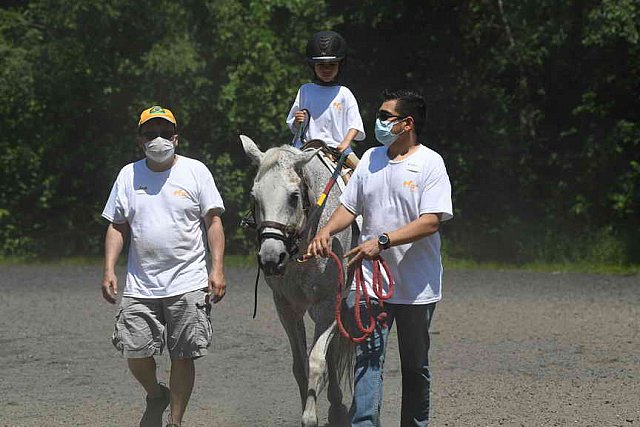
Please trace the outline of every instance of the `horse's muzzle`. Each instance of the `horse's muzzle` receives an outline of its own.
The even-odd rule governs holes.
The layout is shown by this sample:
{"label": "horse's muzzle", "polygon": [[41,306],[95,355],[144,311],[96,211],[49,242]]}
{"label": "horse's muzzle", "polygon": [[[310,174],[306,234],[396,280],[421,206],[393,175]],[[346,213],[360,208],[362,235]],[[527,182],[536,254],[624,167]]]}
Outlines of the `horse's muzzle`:
{"label": "horse's muzzle", "polygon": [[266,276],[281,276],[284,274],[286,267],[286,259],[287,253],[283,252],[279,255],[279,259],[277,261],[273,260],[264,260],[264,262],[259,254],[258,259],[260,266]]}

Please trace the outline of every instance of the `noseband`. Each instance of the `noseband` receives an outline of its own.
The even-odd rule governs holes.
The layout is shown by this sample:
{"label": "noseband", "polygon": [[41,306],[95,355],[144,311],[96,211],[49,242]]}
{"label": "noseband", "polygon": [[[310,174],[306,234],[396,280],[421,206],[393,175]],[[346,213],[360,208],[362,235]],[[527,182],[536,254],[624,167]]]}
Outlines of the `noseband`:
{"label": "noseband", "polygon": [[[284,244],[288,254],[292,258],[298,253],[299,249],[298,243],[302,237],[302,230],[298,230],[297,227],[274,221],[263,221],[257,229],[258,235],[258,248],[262,245],[263,241],[269,238],[282,241]],[[272,231],[265,231],[265,229],[274,229],[279,231],[280,233]]]}

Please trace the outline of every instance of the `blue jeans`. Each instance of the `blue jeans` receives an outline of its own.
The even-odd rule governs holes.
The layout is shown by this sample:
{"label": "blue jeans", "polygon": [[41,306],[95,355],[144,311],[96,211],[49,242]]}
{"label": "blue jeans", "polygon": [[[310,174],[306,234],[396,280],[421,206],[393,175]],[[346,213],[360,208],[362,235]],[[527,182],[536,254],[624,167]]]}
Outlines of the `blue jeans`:
{"label": "blue jeans", "polygon": [[[352,426],[379,426],[379,417],[383,392],[383,370],[387,340],[389,331],[395,320],[398,337],[399,351],[401,361],[402,385],[401,427],[426,427],[429,423],[430,395],[430,378],[428,355],[430,344],[429,328],[436,304],[410,305],[385,303],[383,307],[387,314],[385,329],[378,324],[370,337],[356,346],[356,362],[354,372],[354,395],[350,413]],[[350,333],[355,336],[362,335],[355,326],[354,316],[355,292],[351,291],[346,300],[346,308]],[[363,300],[361,302],[361,317],[365,326],[367,326],[369,317]],[[377,300],[371,299],[374,318],[381,312]]]}

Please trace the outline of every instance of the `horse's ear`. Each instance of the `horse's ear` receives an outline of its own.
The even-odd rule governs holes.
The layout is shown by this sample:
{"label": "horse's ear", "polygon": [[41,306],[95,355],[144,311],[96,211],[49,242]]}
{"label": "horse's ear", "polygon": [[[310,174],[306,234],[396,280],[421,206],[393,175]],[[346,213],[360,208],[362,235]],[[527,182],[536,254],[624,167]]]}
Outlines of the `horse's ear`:
{"label": "horse's ear", "polygon": [[318,149],[314,150],[304,151],[298,154],[294,157],[294,166],[298,168],[302,167],[307,163],[317,154],[320,149]]}
{"label": "horse's ear", "polygon": [[252,139],[244,135],[239,135],[244,150],[246,154],[251,160],[255,164],[259,166],[264,156],[264,153],[260,151],[260,150]]}

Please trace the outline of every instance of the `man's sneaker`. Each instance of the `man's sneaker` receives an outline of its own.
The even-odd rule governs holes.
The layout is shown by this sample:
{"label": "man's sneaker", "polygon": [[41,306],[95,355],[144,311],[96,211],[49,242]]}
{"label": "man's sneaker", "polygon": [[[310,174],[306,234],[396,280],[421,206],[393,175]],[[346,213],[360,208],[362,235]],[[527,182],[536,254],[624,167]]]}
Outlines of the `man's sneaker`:
{"label": "man's sneaker", "polygon": [[162,393],[160,397],[154,398],[149,398],[147,395],[146,402],[146,409],[140,421],[140,427],[162,427],[163,424],[162,419],[163,414],[170,402],[170,390],[163,384],[159,384]]}

